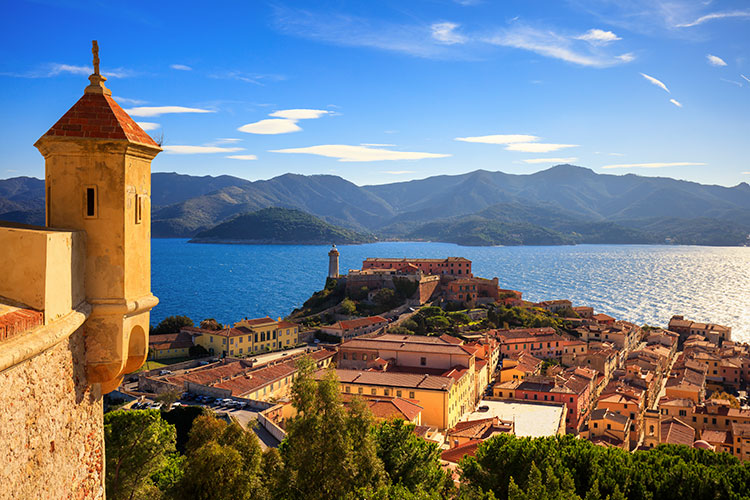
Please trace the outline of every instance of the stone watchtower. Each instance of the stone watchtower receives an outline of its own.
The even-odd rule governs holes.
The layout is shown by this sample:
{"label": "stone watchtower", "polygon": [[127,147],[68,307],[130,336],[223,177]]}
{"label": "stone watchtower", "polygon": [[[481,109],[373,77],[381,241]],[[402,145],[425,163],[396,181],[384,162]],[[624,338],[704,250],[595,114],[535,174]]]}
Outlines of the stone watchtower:
{"label": "stone watchtower", "polygon": [[334,244],[328,254],[329,258],[329,263],[328,278],[339,278],[339,252]]}
{"label": "stone watchtower", "polygon": [[45,159],[46,203],[46,222],[48,227],[84,231],[86,236],[84,285],[86,301],[92,306],[91,315],[85,323],[86,369],[89,382],[101,384],[102,393],[110,392],[120,385],[123,375],[139,368],[146,359],[148,348],[149,312],[159,301],[151,292],[150,245],[150,228],[151,160],[162,150],[111,97],[111,91],[104,86],[106,78],[99,73],[98,45],[93,41],[94,71],[82,97],[35,144]]}

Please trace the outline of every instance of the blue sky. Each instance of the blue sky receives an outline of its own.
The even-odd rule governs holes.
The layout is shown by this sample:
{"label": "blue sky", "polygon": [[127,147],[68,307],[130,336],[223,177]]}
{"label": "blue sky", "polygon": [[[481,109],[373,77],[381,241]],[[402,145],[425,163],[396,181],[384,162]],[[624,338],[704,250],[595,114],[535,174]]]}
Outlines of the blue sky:
{"label": "blue sky", "polygon": [[240,2],[5,1],[0,27],[0,148],[0,179],[22,175],[43,176],[43,160],[32,144],[81,96],[91,69],[91,39],[99,41],[102,71],[116,100],[155,137],[163,136],[165,151],[153,162],[153,170],[203,175],[229,174],[252,180],[290,173],[339,175],[361,186],[483,169],[528,174],[565,161],[603,173],[665,176],[727,186],[750,180],[750,3],[743,1],[496,0]]}

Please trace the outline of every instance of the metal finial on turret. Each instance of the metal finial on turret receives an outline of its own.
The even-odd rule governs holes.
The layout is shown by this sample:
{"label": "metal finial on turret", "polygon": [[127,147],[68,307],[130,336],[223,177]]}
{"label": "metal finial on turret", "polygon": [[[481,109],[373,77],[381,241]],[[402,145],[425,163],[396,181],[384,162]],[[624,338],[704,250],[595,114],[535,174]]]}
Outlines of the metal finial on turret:
{"label": "metal finial on turret", "polygon": [[89,77],[91,84],[85,88],[85,93],[90,94],[98,94],[111,95],[111,90],[107,89],[104,84],[106,78],[100,74],[100,68],[99,49],[97,40],[92,40],[92,51],[94,72]]}
{"label": "metal finial on turret", "polygon": [[100,66],[100,61],[98,53],[99,49],[97,40],[93,40],[92,43],[93,64],[94,70],[94,75],[100,75],[100,71],[99,64]]}

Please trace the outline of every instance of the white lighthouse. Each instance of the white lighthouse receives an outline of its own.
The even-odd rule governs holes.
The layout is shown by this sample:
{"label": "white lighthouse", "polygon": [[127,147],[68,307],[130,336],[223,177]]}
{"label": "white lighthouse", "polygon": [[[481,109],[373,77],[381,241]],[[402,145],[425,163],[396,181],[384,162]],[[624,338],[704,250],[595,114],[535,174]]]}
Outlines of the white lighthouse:
{"label": "white lighthouse", "polygon": [[328,278],[339,278],[339,252],[337,249],[335,244],[333,244],[331,249],[328,254],[329,258],[329,263]]}

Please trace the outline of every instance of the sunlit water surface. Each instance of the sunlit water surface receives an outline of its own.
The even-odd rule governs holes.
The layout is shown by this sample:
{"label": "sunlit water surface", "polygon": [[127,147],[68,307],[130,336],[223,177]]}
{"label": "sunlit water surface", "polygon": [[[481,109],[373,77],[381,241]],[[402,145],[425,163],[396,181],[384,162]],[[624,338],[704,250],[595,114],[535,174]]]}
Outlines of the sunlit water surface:
{"label": "sunlit water surface", "polygon": [[[366,257],[411,257],[432,258],[450,256],[463,256],[472,260],[475,276],[499,277],[501,286],[522,291],[525,299],[534,301],[562,298],[571,299],[575,305],[591,305],[598,311],[641,324],[666,325],[673,314],[683,314],[690,319],[730,325],[737,340],[750,341],[750,248],[672,246],[593,245],[538,247],[465,247],[442,243],[385,242],[372,244],[339,247],[342,273],[351,268],[359,268]],[[244,317],[284,316],[323,286],[328,266],[327,246],[249,245],[216,245],[190,244],[180,239],[153,239],[152,244],[152,289],[161,302],[152,312],[152,324],[167,316],[181,314],[197,320],[212,316],[223,323],[235,322]]]}

